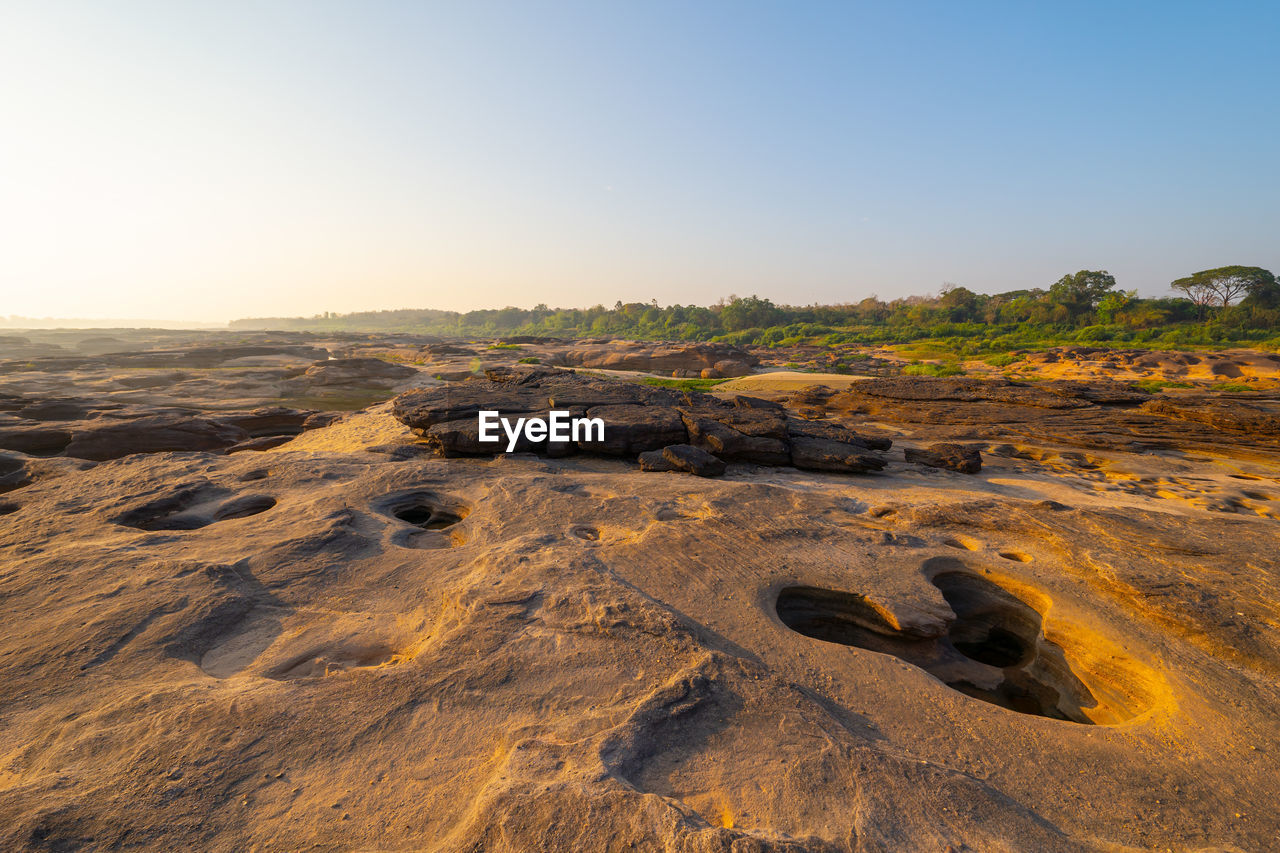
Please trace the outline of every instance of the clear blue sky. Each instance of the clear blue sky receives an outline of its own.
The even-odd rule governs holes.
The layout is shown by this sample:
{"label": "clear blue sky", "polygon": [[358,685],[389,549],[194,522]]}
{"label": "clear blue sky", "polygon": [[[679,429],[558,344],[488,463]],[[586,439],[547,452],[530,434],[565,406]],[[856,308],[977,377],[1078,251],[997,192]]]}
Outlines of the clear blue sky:
{"label": "clear blue sky", "polygon": [[1280,2],[484,2],[10,2],[0,20],[0,314],[220,320],[238,316],[407,307],[457,308],[650,300],[707,303],[730,293],[757,293],[787,303],[831,302],[932,292],[950,281],[984,292],[1043,285],[1079,268],[1104,268],[1144,294],[1165,293],[1171,278],[1235,262],[1280,270]]}

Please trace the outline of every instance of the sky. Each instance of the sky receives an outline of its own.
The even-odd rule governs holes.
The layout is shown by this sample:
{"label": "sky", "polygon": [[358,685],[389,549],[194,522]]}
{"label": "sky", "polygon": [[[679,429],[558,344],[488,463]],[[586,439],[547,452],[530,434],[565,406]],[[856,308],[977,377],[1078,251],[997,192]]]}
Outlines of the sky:
{"label": "sky", "polygon": [[386,309],[612,305],[617,300],[708,304],[731,294],[756,294],[790,305],[931,293],[953,283],[984,293],[1047,285],[1077,269],[1105,269],[1143,295],[1167,294],[1170,280],[1204,268],[1243,263],[1280,271],[1280,50],[1280,2],[985,2],[809,2],[618,0],[614,2],[442,2],[3,0],[0,9],[0,315],[204,321]]}

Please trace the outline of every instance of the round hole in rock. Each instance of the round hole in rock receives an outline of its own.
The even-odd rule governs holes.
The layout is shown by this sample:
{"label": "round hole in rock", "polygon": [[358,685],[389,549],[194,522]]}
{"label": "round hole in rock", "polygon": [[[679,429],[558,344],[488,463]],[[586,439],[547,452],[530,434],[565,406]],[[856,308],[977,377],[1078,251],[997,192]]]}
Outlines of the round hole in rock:
{"label": "round hole in rock", "polygon": [[469,508],[455,503],[448,503],[430,493],[414,493],[396,498],[386,505],[387,512],[394,518],[425,530],[440,530],[448,528],[461,522],[470,512]]}
{"label": "round hole in rock", "polygon": [[246,495],[228,502],[215,511],[213,516],[214,520],[223,520],[243,518],[262,513],[276,505],[276,499],[266,495]]}
{"label": "round hole in rock", "polygon": [[953,642],[954,648],[969,658],[994,667],[1003,668],[1015,665],[1025,659],[1027,650],[1021,638],[1011,632],[999,627],[991,627],[982,639],[973,641],[957,640]]}
{"label": "round hole in rock", "polygon": [[1031,557],[1024,553],[1016,551],[1004,551],[999,552],[999,556],[1007,560],[1025,563],[1031,561]]}
{"label": "round hole in rock", "polygon": [[9,503],[0,503],[0,516],[11,514],[20,509],[19,504]]}
{"label": "round hole in rock", "polygon": [[890,617],[866,597],[852,592],[797,586],[781,590],[774,606],[779,620],[790,629],[813,639],[891,654],[924,670],[959,693],[1021,713],[1084,724],[1116,724],[1142,713],[1154,699],[1153,687],[1160,679],[1131,661],[1110,653],[1093,662],[1087,648],[1082,651],[1089,663],[1087,685],[1077,670],[1077,660],[1044,636],[1041,612],[1001,586],[967,571],[948,571],[932,579],[956,616],[942,636],[921,636],[898,629]]}

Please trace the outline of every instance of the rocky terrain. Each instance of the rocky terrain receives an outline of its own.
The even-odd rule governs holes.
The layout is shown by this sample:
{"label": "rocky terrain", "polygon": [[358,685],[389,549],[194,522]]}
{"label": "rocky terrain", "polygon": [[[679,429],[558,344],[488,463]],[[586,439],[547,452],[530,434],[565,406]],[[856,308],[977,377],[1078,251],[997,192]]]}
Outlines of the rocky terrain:
{"label": "rocky terrain", "polygon": [[[1268,851],[1280,844],[1280,455],[1280,395],[1196,387],[1154,392],[1088,374],[1030,382],[998,377],[772,380],[751,357],[704,348],[612,347],[621,357],[592,377],[547,368],[599,358],[604,342],[497,343],[267,334],[112,332],[14,333],[0,348],[0,840],[3,850],[192,850],[1115,851]],[[495,452],[470,432],[479,405],[515,414],[561,407],[607,418],[606,439]],[[725,371],[724,360],[755,372],[705,392],[632,384],[629,372]]]}

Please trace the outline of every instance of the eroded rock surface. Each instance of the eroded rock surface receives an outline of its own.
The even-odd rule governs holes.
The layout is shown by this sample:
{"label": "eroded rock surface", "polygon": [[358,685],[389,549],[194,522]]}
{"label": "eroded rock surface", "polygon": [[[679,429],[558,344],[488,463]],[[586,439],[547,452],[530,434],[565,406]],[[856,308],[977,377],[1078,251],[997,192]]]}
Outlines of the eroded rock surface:
{"label": "eroded rock surface", "polygon": [[[571,347],[556,353],[549,359],[547,363],[566,366],[614,370],[629,370],[672,375],[713,378],[747,375],[759,360],[747,351],[731,345],[705,342],[652,344],[630,341],[610,341],[598,343],[575,343]],[[528,343],[536,339],[524,339]]]}
{"label": "eroded rock surface", "polygon": [[[806,424],[789,416],[781,404],[749,396],[727,398],[587,377],[569,372],[536,368],[490,370],[483,379],[407,392],[394,400],[394,415],[445,456],[494,455],[507,451],[508,441],[480,442],[477,416],[482,410],[496,411],[505,418],[546,417],[551,409],[566,411],[577,417],[598,418],[604,422],[604,435],[567,442],[532,442],[522,436],[513,450],[561,457],[574,452],[635,458],[644,453],[687,444],[723,461],[857,473],[881,469],[885,461],[874,452],[890,447],[889,439],[864,437],[843,426]],[[644,461],[644,470],[661,470],[654,456]],[[718,470],[719,466],[702,464],[701,471]],[[668,464],[683,468],[668,457]]]}
{"label": "eroded rock surface", "polygon": [[[977,386],[924,379],[840,391],[808,389],[790,404],[522,374],[451,385],[455,398],[411,394],[396,404],[432,429],[478,404],[532,413],[612,406],[663,412],[656,424],[640,418],[617,451],[558,448],[569,455],[436,456],[385,404],[335,418],[301,405],[229,402],[221,393],[185,410],[67,391],[76,384],[39,370],[0,391],[0,437],[26,434],[45,455],[6,449],[0,455],[0,850],[634,850],[666,853],[937,850],[1005,851],[1270,850],[1280,829],[1274,755],[1280,754],[1280,566],[1269,548],[1280,526],[1280,469],[1274,443],[1248,412],[1275,412],[1266,395],[1129,396],[1128,388]],[[132,422],[144,416],[200,418],[283,445],[258,452],[158,451],[93,462],[61,454],[82,430]],[[759,465],[720,479],[638,474],[630,444],[693,432],[725,451],[808,453],[810,470]],[[925,470],[885,451],[927,447],[944,441],[981,445],[985,464],[976,474]],[[880,477],[832,476],[815,469],[826,458],[877,460]],[[710,451],[653,449],[668,466]]]}

